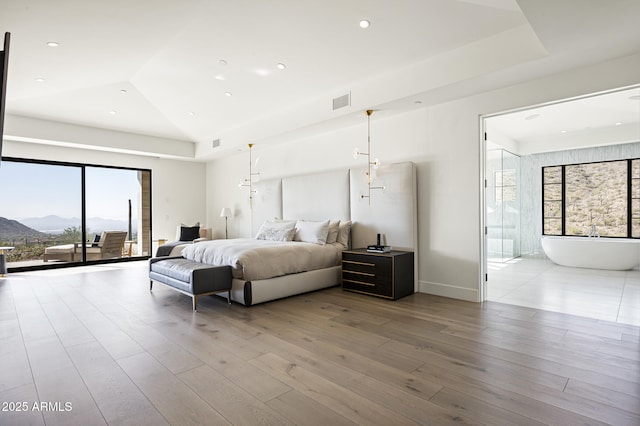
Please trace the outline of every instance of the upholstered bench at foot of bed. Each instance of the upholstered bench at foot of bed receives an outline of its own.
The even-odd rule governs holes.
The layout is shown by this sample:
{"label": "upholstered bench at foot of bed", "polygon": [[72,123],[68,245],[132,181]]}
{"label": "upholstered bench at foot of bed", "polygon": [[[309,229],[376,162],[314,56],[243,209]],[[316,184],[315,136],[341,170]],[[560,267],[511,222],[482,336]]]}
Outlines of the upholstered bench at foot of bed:
{"label": "upholstered bench at foot of bed", "polygon": [[[151,292],[154,280],[192,297],[193,303],[193,310],[195,311],[197,307],[197,297],[226,291],[229,292],[232,284],[232,275],[230,266],[216,266],[190,261],[180,257],[161,257],[149,259],[149,268],[150,290]],[[227,300],[230,305],[230,293],[227,293]]]}

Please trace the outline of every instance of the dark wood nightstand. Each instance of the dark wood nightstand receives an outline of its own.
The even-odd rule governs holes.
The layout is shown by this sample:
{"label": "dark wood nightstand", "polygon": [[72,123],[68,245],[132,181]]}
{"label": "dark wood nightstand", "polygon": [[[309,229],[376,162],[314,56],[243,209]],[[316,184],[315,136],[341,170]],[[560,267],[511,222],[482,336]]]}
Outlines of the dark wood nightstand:
{"label": "dark wood nightstand", "polygon": [[342,286],[344,290],[362,293],[395,300],[414,293],[414,252],[392,250],[388,253],[369,253],[365,248],[342,251]]}

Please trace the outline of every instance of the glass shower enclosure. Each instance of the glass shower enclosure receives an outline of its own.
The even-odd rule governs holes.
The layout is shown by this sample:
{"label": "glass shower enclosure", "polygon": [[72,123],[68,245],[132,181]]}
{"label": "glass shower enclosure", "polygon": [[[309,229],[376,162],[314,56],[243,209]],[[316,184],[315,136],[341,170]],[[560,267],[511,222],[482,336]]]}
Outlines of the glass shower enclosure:
{"label": "glass shower enclosure", "polygon": [[521,168],[520,157],[504,149],[487,150],[486,165],[486,200],[487,210],[486,215],[487,237],[487,260],[493,262],[504,262],[521,256]]}

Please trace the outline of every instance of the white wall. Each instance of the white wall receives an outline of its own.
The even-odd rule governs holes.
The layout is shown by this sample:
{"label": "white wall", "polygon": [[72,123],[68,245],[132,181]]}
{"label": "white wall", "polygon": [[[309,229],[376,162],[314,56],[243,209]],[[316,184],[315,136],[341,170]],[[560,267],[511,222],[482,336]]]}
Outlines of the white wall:
{"label": "white wall", "polygon": [[[206,225],[205,195],[206,191],[205,168],[204,163],[162,159],[155,157],[122,154],[45,145],[7,140],[3,148],[3,156],[20,158],[93,164],[146,169],[152,170],[152,215],[153,239],[164,238],[171,240],[175,237],[176,227],[182,222],[189,224],[199,221]],[[2,181],[2,185],[9,184]],[[118,136],[114,131],[114,137]]]}
{"label": "white wall", "polygon": [[[458,100],[397,115],[379,118],[374,114],[371,122],[372,154],[385,162],[412,160],[417,166],[418,189],[419,277],[420,291],[472,301],[481,301],[481,199],[481,161],[480,116],[639,83],[640,54],[638,54]],[[366,147],[366,117],[363,112],[362,125],[342,129],[335,132],[317,135],[291,143],[254,147],[254,157],[260,157],[257,168],[265,178],[298,174],[363,165],[361,160],[354,160],[351,154],[354,147]],[[224,234],[224,219],[218,217],[221,207],[234,207],[237,216],[229,220],[230,237],[249,236],[250,214],[247,189],[238,189],[237,183],[248,174],[248,151],[226,158],[207,163],[207,217],[219,236]]]}

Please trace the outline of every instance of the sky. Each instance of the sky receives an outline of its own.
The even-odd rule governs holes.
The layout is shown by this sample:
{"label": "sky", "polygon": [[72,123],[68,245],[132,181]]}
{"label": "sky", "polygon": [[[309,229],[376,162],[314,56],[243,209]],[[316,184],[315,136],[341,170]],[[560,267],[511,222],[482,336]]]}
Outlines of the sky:
{"label": "sky", "polygon": [[[17,220],[30,217],[41,217],[49,215],[55,215],[65,218],[81,218],[81,167],[1,161],[0,166],[0,217]],[[135,218],[137,212],[138,188],[137,171],[96,167],[86,167],[87,201],[87,216],[123,220],[128,219],[128,199],[132,200],[132,213]]]}

